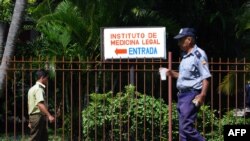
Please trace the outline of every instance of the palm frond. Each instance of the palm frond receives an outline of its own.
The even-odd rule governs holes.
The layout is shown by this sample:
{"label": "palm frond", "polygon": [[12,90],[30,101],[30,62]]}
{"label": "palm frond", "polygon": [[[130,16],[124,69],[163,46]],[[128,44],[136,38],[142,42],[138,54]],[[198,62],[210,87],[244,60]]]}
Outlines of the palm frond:
{"label": "palm frond", "polygon": [[44,16],[38,20],[38,24],[37,25],[38,27],[44,24],[44,23],[53,22],[64,25],[65,27],[69,28],[75,36],[80,43],[82,44],[86,41],[88,37],[90,32],[85,30],[87,29],[84,23],[85,22],[83,17],[81,17],[81,14],[78,8],[68,1],[64,1],[60,3],[52,14],[49,14]]}
{"label": "palm frond", "polygon": [[231,72],[230,72],[224,77],[223,81],[219,84],[218,91],[218,93],[222,93],[221,92],[226,94],[228,95],[232,94],[233,89],[234,91],[235,81],[235,73]]}
{"label": "palm frond", "polygon": [[240,15],[237,17],[236,18],[236,19],[238,22],[236,26],[236,37],[239,38],[244,34],[244,32],[250,29],[250,2],[247,2],[242,6],[241,11],[242,11]]}
{"label": "palm frond", "polygon": [[[238,74],[235,72],[230,72],[226,75],[224,77],[222,81],[219,85],[217,90],[219,94],[220,93],[223,93],[227,95],[231,95],[234,91],[236,88],[236,83],[238,86],[238,90],[240,86],[240,89],[244,89],[244,83],[246,83],[248,81],[250,81],[250,64],[249,66],[248,64],[244,66],[244,71],[245,69],[246,73],[242,73]],[[237,79],[236,81],[236,74],[238,78]],[[244,59],[240,60],[243,61],[243,60]],[[244,82],[245,80],[246,82]]]}

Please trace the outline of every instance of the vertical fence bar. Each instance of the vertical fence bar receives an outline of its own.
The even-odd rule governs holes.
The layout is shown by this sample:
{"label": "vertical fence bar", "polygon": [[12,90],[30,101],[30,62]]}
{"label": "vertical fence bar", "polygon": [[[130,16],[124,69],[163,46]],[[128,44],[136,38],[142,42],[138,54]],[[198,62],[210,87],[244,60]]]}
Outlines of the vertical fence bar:
{"label": "vertical fence bar", "polygon": [[[178,60],[179,64],[181,62],[181,58],[179,56],[179,62]],[[180,134],[179,136],[179,141],[181,141]],[[178,103],[177,102],[177,104],[178,104]]]}
{"label": "vertical fence bar", "polygon": [[[243,86],[244,84],[243,91],[243,98],[244,96],[243,100],[244,104],[243,107],[245,111],[246,106],[245,102],[246,104],[246,96],[245,98],[246,94],[246,86],[245,88],[246,82],[246,64],[247,66],[246,62],[246,58],[244,56],[243,63],[244,65],[243,70],[244,74],[243,72]],[[246,123],[246,114],[244,114],[244,123]]]}
{"label": "vertical fence bar", "polygon": [[[85,94],[86,102],[86,106],[90,105],[89,104],[89,96],[90,98],[89,93],[89,88],[90,84],[89,81],[90,77],[89,76],[90,70],[88,70],[92,68],[89,68],[90,64],[88,57],[87,59],[87,67],[86,82],[86,90]],[[89,135],[89,126],[87,129],[87,139]]]}
{"label": "vertical fence bar", "polygon": [[[137,58],[135,62],[136,64],[135,71],[136,69],[135,73],[136,71],[135,76],[135,85],[138,86],[138,60]],[[136,123],[135,136],[135,140],[138,140],[138,123],[137,125],[138,121],[138,112],[136,112]],[[138,104],[136,104],[136,111],[138,108]],[[135,90],[138,91],[138,89],[136,86]],[[137,96],[136,94],[136,98],[137,100]]]}
{"label": "vertical fence bar", "polygon": [[79,114],[78,119],[78,130],[79,128],[78,132],[79,136],[78,134],[78,141],[81,141],[82,140],[81,137],[82,139],[81,134],[81,126],[82,128],[81,120],[82,122],[81,117],[81,108],[82,104],[81,100],[82,98],[81,93],[82,95],[82,91],[81,87],[82,89],[81,80],[81,63],[79,58],[78,63],[78,70],[79,68],[78,75],[78,98],[79,96],[78,101],[79,108],[78,106],[79,111],[78,109]]}
{"label": "vertical fence bar", "polygon": [[22,66],[21,68],[22,72],[21,70],[22,74],[21,72],[22,80],[21,79],[22,85],[21,83],[22,87],[22,116],[21,114],[22,118],[21,116],[22,122],[22,137],[23,139],[25,135],[24,134],[24,122],[27,122],[23,119],[25,119],[24,114],[24,101],[25,103],[24,98],[25,95],[24,90],[24,83],[25,85],[24,80],[24,57],[22,57],[22,62],[21,60]]}
{"label": "vertical fence bar", "polygon": [[[171,141],[172,141],[172,80],[170,79],[172,79],[169,75],[168,78],[168,108],[169,112],[168,116],[169,114],[168,119],[169,117],[168,122],[169,120],[168,127],[168,133],[169,137],[168,140]],[[168,55],[168,67],[171,71],[172,67],[172,52],[169,52]]]}
{"label": "vertical fence bar", "polygon": [[70,129],[71,133],[70,132],[71,136],[71,140],[73,140],[73,132],[74,131],[73,124],[74,126],[73,122],[74,124],[73,119],[74,118],[73,111],[73,75],[72,68],[73,70],[72,62],[73,64],[72,58],[71,56],[70,67],[70,115],[71,113],[70,118],[71,124],[70,122],[71,131]]}
{"label": "vertical fence bar", "polygon": [[[127,73],[128,77],[127,75],[128,79],[127,77],[128,81],[128,86],[130,84],[135,85],[133,83],[134,79],[133,81],[134,77],[133,79],[134,75],[133,64],[131,66],[129,59],[127,59]],[[127,135],[128,141],[130,140],[130,129],[129,131],[130,127],[130,117],[128,114],[128,117],[127,122],[128,120],[127,125]],[[127,102],[128,100],[128,104],[127,107],[129,111],[130,107],[130,96],[129,94],[128,98]]]}
{"label": "vertical fence bar", "polygon": [[[152,57],[151,62],[151,97],[154,97],[154,62],[153,64],[154,61]],[[152,136],[151,140],[154,140],[154,111],[153,107],[155,106],[152,106],[151,109],[152,113],[151,111],[152,115],[151,113],[151,120],[152,124],[151,129],[151,136]],[[153,105],[155,104],[153,103],[152,103]]]}
{"label": "vertical fence bar", "polygon": [[[33,77],[32,72],[32,63],[29,63],[30,67],[29,68],[29,76],[30,80],[29,87],[32,87],[32,82],[33,84],[32,79],[33,79],[32,75]],[[29,62],[32,62],[32,57],[30,57]]]}
{"label": "vertical fence bar", "polygon": [[[106,83],[105,77],[106,79],[106,64],[102,62],[101,61],[102,69],[102,75],[103,73],[102,82],[103,80],[102,86],[103,84],[102,92],[105,93],[106,93],[105,86],[106,88],[105,81]],[[103,130],[103,139],[101,140],[105,141],[106,139],[106,132],[105,127],[106,129],[106,123],[104,119]],[[104,98],[103,103],[103,105],[106,106],[106,103]],[[103,115],[106,115],[105,111],[102,112],[104,112]]]}
{"label": "vertical fence bar", "polygon": [[[120,105],[121,105],[121,101],[119,100],[119,140],[122,141],[122,115],[121,117],[122,107]],[[120,57],[119,63],[120,61],[119,66],[119,92],[123,91],[122,90],[122,61]]]}
{"label": "vertical fence bar", "polygon": [[64,85],[65,79],[65,71],[64,56],[62,59],[63,63],[62,64],[62,121],[63,125],[62,126],[62,137],[63,141],[64,141],[65,137],[65,126],[64,125],[65,121],[64,117],[65,119],[65,89]]}
{"label": "vertical fence bar", "polygon": [[122,90],[122,61],[120,57],[119,62],[119,92],[123,91]]}
{"label": "vertical fence bar", "polygon": [[[214,99],[214,95],[213,90],[214,89],[213,84],[214,77],[213,76],[214,65],[211,65],[210,69],[211,67],[211,73],[212,73],[211,77],[210,81],[211,80],[209,85],[210,87],[211,95],[210,93],[211,97],[211,101],[210,99],[211,103],[210,101],[211,107],[211,113],[213,113],[214,109],[214,101],[213,103]],[[212,138],[212,140],[214,136],[213,132],[214,128],[213,123],[214,125],[214,120],[213,116],[210,116],[211,126]],[[213,63],[214,62],[213,58],[211,58],[211,62]],[[205,136],[205,132],[203,128],[203,130]]]}
{"label": "vertical fence bar", "polygon": [[238,88],[238,63],[237,65],[238,61],[236,57],[235,59],[235,74],[236,72],[235,77],[235,101],[236,109],[238,109],[238,94],[240,94]]}
{"label": "vertical fence bar", "polygon": [[[95,64],[94,71],[94,78],[95,82],[94,87],[95,89],[95,93],[98,93],[98,84],[97,83],[98,79],[97,75],[99,75],[97,73],[98,69],[97,71],[97,67]],[[96,120],[97,114],[97,108],[96,110],[97,106],[95,106],[95,141],[99,141],[98,140],[97,132],[98,134],[97,127],[97,118]]]}
{"label": "vertical fence bar", "polygon": [[[29,78],[30,79],[29,84],[29,88],[31,88],[33,84],[33,76],[32,72],[33,68],[32,65],[33,67],[32,63],[31,64],[30,62],[32,62],[33,59],[31,56],[29,59]],[[29,130],[30,130],[30,129],[29,128]]]}
{"label": "vertical fence bar", "polygon": [[[143,86],[144,100],[144,108],[146,111],[146,72],[144,71],[143,74],[143,78],[144,82],[143,80]],[[146,114],[144,111],[143,115],[144,113],[144,140],[147,140],[146,135],[146,128],[147,130],[146,123]],[[144,70],[146,70],[145,59],[144,57],[143,62],[143,70]]]}
{"label": "vertical fence bar", "polygon": [[[127,85],[132,84],[131,81],[131,79],[130,79],[132,76],[132,67],[129,62],[129,58],[128,58],[126,63],[127,65],[127,70],[126,68],[127,74]],[[124,71],[124,73],[125,73],[125,72]]]}
{"label": "vertical fence bar", "polygon": [[[111,84],[112,96],[112,100],[114,97],[114,60],[112,57],[111,64]],[[114,115],[113,117],[113,112],[112,112],[111,127],[111,141],[115,140],[114,139],[114,118],[113,120]],[[113,109],[113,104],[111,108]]]}
{"label": "vertical fence bar", "polygon": [[[230,98],[229,100],[230,96],[230,93],[228,93],[227,96],[227,112],[229,117],[229,112],[230,102]],[[227,59],[227,72],[231,71],[230,70],[230,61],[228,57]],[[229,92],[229,88],[228,86],[228,90]],[[227,122],[228,122],[228,121],[227,120]]]}
{"label": "vertical fence bar", "polygon": [[[114,96],[114,60],[112,57],[111,64],[111,84],[112,96],[112,100]],[[114,121],[113,116],[114,118],[113,113],[112,111],[111,127],[111,141],[115,140],[114,139]],[[113,109],[113,104],[111,108]]]}
{"label": "vertical fence bar", "polygon": [[[160,98],[162,98],[162,82],[160,79]],[[162,137],[162,124],[160,124],[160,137]],[[162,103],[160,100],[160,111],[162,111]],[[160,61],[160,67],[162,67],[162,63],[163,63],[161,58]],[[160,121],[162,118],[162,112],[160,112]],[[160,141],[162,141],[162,138],[160,138]],[[171,141],[170,139],[169,141]]]}
{"label": "vertical fence bar", "polygon": [[[222,134],[222,130],[221,126],[222,122],[221,124],[222,112],[222,106],[221,108],[222,100],[221,102],[222,98],[220,97],[222,97],[221,93],[221,89],[219,86],[219,91],[218,94],[219,98],[218,102],[219,100],[218,106],[219,104],[219,134]],[[221,79],[222,75],[221,77],[221,66],[222,62],[220,57],[219,59],[219,70],[218,68],[219,72],[220,72],[218,78],[219,76],[218,80],[219,78],[219,84],[221,84],[222,77]]]}
{"label": "vertical fence bar", "polygon": [[[47,72],[49,68],[48,67],[48,57],[46,57],[46,61],[44,62],[41,60],[41,57],[39,57],[39,69],[42,69],[43,69],[43,67],[41,68],[40,64],[41,66],[41,63],[46,63],[45,64],[45,69]],[[50,86],[47,84],[49,83],[47,80],[46,84],[47,82],[46,87],[46,100],[45,98],[47,106],[49,103],[48,101],[49,97],[49,91],[50,87],[49,89]],[[48,128],[48,125],[49,123],[47,119],[46,124],[46,128]]]}
{"label": "vertical fence bar", "polygon": [[[5,103],[6,110],[5,108],[6,111],[5,112],[5,132],[6,140],[8,140],[8,109],[9,111],[8,106],[8,83],[7,79],[8,81],[7,77],[7,73],[5,76],[5,84],[6,82],[5,89],[5,99],[6,103],[5,101],[6,105]],[[4,61],[3,63],[5,63]]]}
{"label": "vertical fence bar", "polygon": [[[13,85],[14,97],[14,139],[15,141],[17,137],[16,128],[16,120],[17,122],[16,116],[17,118],[16,111],[16,97],[17,99],[16,92],[16,71],[15,73],[16,68],[16,64],[15,63],[13,68],[14,68],[14,73],[13,71],[14,75],[14,84],[11,85]],[[14,63],[16,60],[16,59],[14,56]]]}
{"label": "vertical fence bar", "polygon": [[[57,124],[58,118],[60,115],[59,111],[60,112],[61,112],[60,109],[60,104],[57,108],[57,71],[55,71],[54,82],[54,103],[55,115],[54,130],[54,139],[57,135]],[[55,62],[57,65],[57,60],[55,56]]]}

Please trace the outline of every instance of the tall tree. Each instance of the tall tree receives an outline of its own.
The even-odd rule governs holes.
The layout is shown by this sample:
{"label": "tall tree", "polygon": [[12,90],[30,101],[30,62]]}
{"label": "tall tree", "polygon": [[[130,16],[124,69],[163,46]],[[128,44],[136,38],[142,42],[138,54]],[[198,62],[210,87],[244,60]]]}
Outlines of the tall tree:
{"label": "tall tree", "polygon": [[2,53],[3,49],[4,39],[5,34],[6,24],[5,23],[1,23],[0,21],[0,58],[1,60],[2,56],[3,51]]}
{"label": "tall tree", "polygon": [[18,34],[19,29],[20,29],[23,18],[23,15],[25,11],[26,3],[27,5],[27,0],[16,0],[13,14],[9,30],[6,43],[4,50],[4,51],[0,67],[0,88],[1,90],[4,82],[4,79],[6,75],[9,63],[8,63],[11,58],[12,57],[15,45],[15,40]]}
{"label": "tall tree", "polygon": [[12,0],[0,0],[0,60],[2,57],[3,51],[5,39],[5,34],[7,30],[7,24],[9,24],[11,19],[11,16],[13,12],[13,4]]}

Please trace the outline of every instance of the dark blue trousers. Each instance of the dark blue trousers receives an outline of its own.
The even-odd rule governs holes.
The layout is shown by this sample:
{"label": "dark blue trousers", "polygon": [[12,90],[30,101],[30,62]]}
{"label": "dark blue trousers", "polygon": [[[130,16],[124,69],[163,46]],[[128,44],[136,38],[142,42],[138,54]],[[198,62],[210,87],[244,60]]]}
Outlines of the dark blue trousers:
{"label": "dark blue trousers", "polygon": [[248,84],[250,83],[246,84],[245,88],[246,92],[246,106],[249,107],[250,107],[250,84]]}
{"label": "dark blue trousers", "polygon": [[179,122],[179,131],[180,141],[205,141],[205,140],[201,135],[195,128],[194,125],[195,121],[197,118],[197,113],[199,109],[199,108],[195,106],[192,102],[192,101],[199,92],[197,91],[187,91],[189,92],[179,93],[178,94],[178,102],[177,107]]}

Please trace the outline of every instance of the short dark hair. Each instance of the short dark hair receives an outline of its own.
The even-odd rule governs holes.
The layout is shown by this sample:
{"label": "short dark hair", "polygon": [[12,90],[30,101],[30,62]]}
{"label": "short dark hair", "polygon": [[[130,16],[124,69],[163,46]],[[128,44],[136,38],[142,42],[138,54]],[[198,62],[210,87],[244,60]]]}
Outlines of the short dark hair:
{"label": "short dark hair", "polygon": [[50,76],[49,75],[48,71],[44,70],[45,69],[41,69],[37,71],[36,74],[37,79],[41,79],[39,78],[44,77]]}

